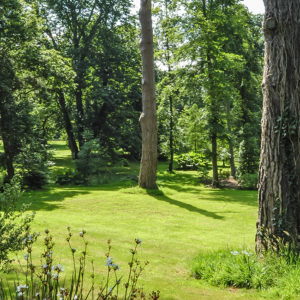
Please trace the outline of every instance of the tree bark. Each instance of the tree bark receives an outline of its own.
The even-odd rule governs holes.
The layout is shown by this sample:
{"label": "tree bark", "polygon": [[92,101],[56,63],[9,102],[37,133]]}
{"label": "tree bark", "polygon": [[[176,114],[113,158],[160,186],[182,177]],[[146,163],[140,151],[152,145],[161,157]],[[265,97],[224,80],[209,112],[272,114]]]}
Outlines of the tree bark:
{"label": "tree bark", "polygon": [[170,119],[170,123],[169,142],[170,154],[169,169],[168,167],[169,172],[172,172],[173,170],[174,152],[174,141],[173,137],[174,125],[173,106],[173,99],[171,95],[169,97],[169,105]]}
{"label": "tree bark", "polygon": [[68,141],[69,147],[71,151],[72,155],[72,159],[77,159],[78,157],[78,149],[74,135],[73,130],[73,128],[66,105],[64,94],[62,91],[58,91],[58,96],[60,108],[63,115],[63,117],[65,125],[65,129],[68,137]]}
{"label": "tree bark", "polygon": [[157,123],[155,95],[154,67],[153,48],[153,39],[151,5],[151,0],[141,0],[140,5],[141,5],[140,12],[141,34],[142,35],[140,47],[142,56],[142,62],[143,68],[142,73],[143,77],[142,84],[142,113],[140,117],[140,121],[142,132],[142,153],[139,178],[139,186],[143,188],[156,188],[157,154]]}
{"label": "tree bark", "polygon": [[263,27],[265,38],[265,62],[263,82],[263,109],[261,150],[259,180],[259,209],[257,226],[256,247],[258,252],[272,247],[278,250],[279,241],[282,240],[300,251],[300,141],[300,22],[300,0],[264,0],[266,10]]}
{"label": "tree bark", "polygon": [[217,188],[215,187],[219,187],[218,169],[217,160],[217,136],[214,132],[211,137],[212,147],[212,162],[213,172],[212,187]]}
{"label": "tree bark", "polygon": [[232,176],[234,179],[236,176],[236,169],[234,159],[234,149],[233,145],[232,132],[230,120],[230,109],[228,105],[227,110],[227,124],[228,138],[227,136],[229,146],[230,160],[231,177]]}

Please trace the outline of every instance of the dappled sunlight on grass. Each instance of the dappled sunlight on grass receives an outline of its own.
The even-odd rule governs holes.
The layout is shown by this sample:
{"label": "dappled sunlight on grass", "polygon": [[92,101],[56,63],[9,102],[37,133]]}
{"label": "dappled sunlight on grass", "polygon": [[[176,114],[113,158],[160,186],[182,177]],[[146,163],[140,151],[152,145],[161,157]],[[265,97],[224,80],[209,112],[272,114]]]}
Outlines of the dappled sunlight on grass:
{"label": "dappled sunlight on grass", "polygon": [[[223,249],[225,245],[232,248],[254,248],[255,224],[257,216],[256,199],[258,194],[254,191],[247,191],[207,188],[200,184],[196,172],[175,171],[173,175],[166,171],[167,163],[159,163],[158,182],[159,190],[145,190],[137,187],[137,178],[139,167],[137,163],[130,163],[129,167],[114,167],[109,171],[113,174],[118,173],[116,177],[112,176],[112,180],[107,183],[96,186],[49,186],[43,190],[27,192],[23,195],[24,202],[31,203],[31,209],[38,212],[34,223],[34,229],[41,232],[47,227],[56,237],[56,248],[61,261],[66,267],[72,262],[67,256],[68,249],[65,242],[65,228],[70,225],[74,232],[79,232],[84,227],[87,231],[87,238],[89,242],[89,258],[98,258],[100,262],[104,262],[105,244],[107,239],[112,239],[113,245],[113,254],[121,268],[121,272],[128,262],[128,250],[131,246],[133,239],[137,237],[143,239],[142,256],[150,262],[141,281],[146,290],[161,290],[162,299],[259,299],[259,294],[243,290],[239,291],[221,290],[210,286],[191,278],[191,263],[200,251]],[[55,146],[58,152],[56,159],[65,157],[66,162],[65,166],[70,164],[70,157],[66,155],[64,147],[59,148]]]}

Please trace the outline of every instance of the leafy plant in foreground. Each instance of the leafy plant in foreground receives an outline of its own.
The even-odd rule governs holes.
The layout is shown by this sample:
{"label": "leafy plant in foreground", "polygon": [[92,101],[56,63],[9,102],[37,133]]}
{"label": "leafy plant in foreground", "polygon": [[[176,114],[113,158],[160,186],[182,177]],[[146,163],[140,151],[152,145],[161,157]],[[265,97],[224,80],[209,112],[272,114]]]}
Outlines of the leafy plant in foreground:
{"label": "leafy plant in foreground", "polygon": [[23,242],[26,237],[30,236],[30,224],[34,217],[34,213],[30,214],[25,214],[26,206],[24,206],[19,210],[17,210],[17,204],[21,194],[20,184],[16,178],[13,178],[10,184],[4,184],[3,191],[0,195],[0,268],[10,262],[9,253],[13,251],[21,250],[25,246]]}
{"label": "leafy plant in foreground", "polygon": [[37,236],[28,236],[24,241],[26,252],[24,256],[26,263],[25,279],[21,283],[18,279],[13,286],[8,283],[6,287],[4,282],[0,280],[0,298],[4,300],[12,299],[29,300],[35,299],[39,300],[43,299],[52,300],[69,300],[90,299],[94,300],[115,299],[122,299],[126,300],[133,299],[159,299],[159,292],[153,292],[147,297],[143,290],[137,287],[138,281],[148,262],[141,263],[137,258],[138,248],[142,242],[140,239],[135,239],[135,246],[130,250],[131,254],[128,275],[125,280],[118,273],[120,268],[111,255],[111,240],[107,242],[108,246],[108,250],[106,254],[106,265],[107,270],[106,277],[101,284],[97,285],[95,279],[94,263],[92,261],[92,283],[88,288],[85,282],[87,255],[87,247],[88,243],[85,237],[86,231],[82,230],[79,234],[83,244],[83,250],[76,259],[78,251],[73,246],[71,242],[72,234],[68,226],[68,233],[66,238],[70,251],[72,257],[73,267],[71,278],[64,276],[64,267],[60,264],[56,264],[53,259],[54,245],[53,237],[46,228],[45,230],[44,245],[44,249],[41,255],[41,259],[39,264],[35,263],[33,257],[33,247]]}
{"label": "leafy plant in foreground", "polygon": [[[195,259],[193,267],[193,275],[197,278],[216,286],[242,288],[264,290],[266,294],[272,295],[272,298],[278,296],[283,299],[298,299],[300,292],[299,286],[300,282],[299,274],[300,274],[300,257],[294,253],[293,258],[291,252],[283,252],[277,253],[269,251],[265,253],[262,258],[246,250],[236,250],[232,251],[226,250],[222,250],[215,253],[211,253],[201,254]],[[287,283],[293,283],[293,285]]]}

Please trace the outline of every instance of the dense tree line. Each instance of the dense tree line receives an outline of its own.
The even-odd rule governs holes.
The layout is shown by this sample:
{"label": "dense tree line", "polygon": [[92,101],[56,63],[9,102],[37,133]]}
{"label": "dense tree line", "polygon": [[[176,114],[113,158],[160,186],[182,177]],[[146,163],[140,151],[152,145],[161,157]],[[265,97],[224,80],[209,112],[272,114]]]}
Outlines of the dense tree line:
{"label": "dense tree line", "polygon": [[[141,135],[138,119],[142,109],[141,92],[141,56],[138,43],[140,31],[136,16],[131,15],[131,0],[111,0],[107,1],[87,0],[82,1],[40,0],[29,1],[21,0],[4,1],[0,5],[0,130],[4,148],[2,164],[10,180],[18,170],[27,180],[40,178],[42,184],[48,160],[47,141],[56,138],[64,138],[68,143],[73,159],[77,160],[88,154],[95,153],[106,160],[113,161],[126,154],[127,158],[139,159],[141,155]],[[248,174],[256,174],[258,166],[261,105],[260,83],[263,49],[260,29],[261,17],[253,15],[237,0],[172,1],[168,0],[155,0],[154,5],[154,36],[156,67],[155,73],[158,116],[158,152],[161,159],[169,159],[169,171],[174,170],[174,160],[182,153],[195,152],[211,163],[213,172],[213,186],[219,186],[218,161],[229,159],[232,176]]]}

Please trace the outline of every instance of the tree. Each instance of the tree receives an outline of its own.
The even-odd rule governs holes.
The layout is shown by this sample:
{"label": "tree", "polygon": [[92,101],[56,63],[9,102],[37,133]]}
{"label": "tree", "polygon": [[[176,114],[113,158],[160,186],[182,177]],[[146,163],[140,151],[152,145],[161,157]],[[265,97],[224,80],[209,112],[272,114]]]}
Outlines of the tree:
{"label": "tree", "polygon": [[139,186],[143,188],[156,188],[157,153],[157,134],[155,93],[154,70],[153,45],[152,17],[151,14],[151,0],[141,0],[140,14],[141,32],[142,37],[140,46],[142,57],[143,68],[142,73],[143,77],[142,84],[142,113],[140,117],[140,122],[142,130],[142,153],[139,177]]}
{"label": "tree", "polygon": [[271,248],[278,248],[278,241],[286,242],[291,246],[295,246],[296,251],[300,251],[300,192],[299,188],[300,182],[300,88],[299,83],[300,75],[300,27],[299,23],[300,15],[300,2],[296,0],[264,0],[266,10],[263,25],[265,40],[265,61],[263,81],[263,100],[262,135],[259,178],[259,209],[257,226],[256,247],[258,252]]}

